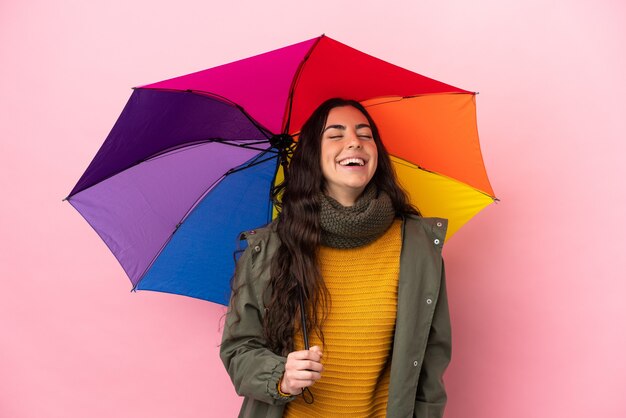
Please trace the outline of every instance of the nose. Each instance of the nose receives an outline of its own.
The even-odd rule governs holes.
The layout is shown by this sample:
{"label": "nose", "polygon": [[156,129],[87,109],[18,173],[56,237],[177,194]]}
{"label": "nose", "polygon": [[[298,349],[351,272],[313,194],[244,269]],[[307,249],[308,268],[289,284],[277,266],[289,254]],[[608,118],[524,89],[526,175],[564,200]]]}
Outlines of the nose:
{"label": "nose", "polygon": [[350,131],[347,135],[347,148],[350,149],[358,149],[362,148],[361,142],[360,139],[355,131]]}

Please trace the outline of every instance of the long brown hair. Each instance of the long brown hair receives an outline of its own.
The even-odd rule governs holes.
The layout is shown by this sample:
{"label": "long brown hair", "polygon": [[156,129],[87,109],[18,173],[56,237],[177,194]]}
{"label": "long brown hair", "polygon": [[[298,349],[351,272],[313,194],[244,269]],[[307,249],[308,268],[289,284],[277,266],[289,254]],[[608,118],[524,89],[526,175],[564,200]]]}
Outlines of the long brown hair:
{"label": "long brown hair", "polygon": [[[271,278],[266,293],[268,302],[263,324],[264,335],[271,350],[284,356],[293,350],[293,337],[299,326],[299,293],[301,288],[307,303],[307,329],[316,332],[323,342],[322,324],[330,305],[330,299],[320,272],[317,258],[321,234],[318,196],[326,187],[320,163],[322,134],[330,111],[335,107],[351,106],[359,110],[368,120],[378,152],[377,169],[372,180],[380,191],[386,192],[390,197],[397,216],[410,213],[419,215],[419,211],[411,205],[405,191],[399,186],[388,153],[381,140],[376,124],[362,105],[357,101],[334,98],[323,102],[312,114],[301,129],[297,145],[282,183],[273,188],[272,195],[279,212],[276,225],[281,244],[271,262]],[[321,318],[318,312],[324,312]]]}

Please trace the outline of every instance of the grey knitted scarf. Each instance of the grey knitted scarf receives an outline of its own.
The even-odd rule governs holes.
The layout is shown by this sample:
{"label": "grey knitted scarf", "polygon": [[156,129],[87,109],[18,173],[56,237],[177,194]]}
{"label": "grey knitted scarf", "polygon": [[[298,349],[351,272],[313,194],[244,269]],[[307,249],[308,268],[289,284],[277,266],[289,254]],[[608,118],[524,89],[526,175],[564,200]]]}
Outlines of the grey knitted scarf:
{"label": "grey knitted scarf", "polygon": [[337,248],[355,248],[372,242],[382,235],[391,225],[396,215],[390,197],[384,192],[378,193],[375,184],[369,184],[362,196],[350,207],[345,207],[334,199],[324,194],[319,195],[320,205],[320,211],[321,241],[322,245]]}

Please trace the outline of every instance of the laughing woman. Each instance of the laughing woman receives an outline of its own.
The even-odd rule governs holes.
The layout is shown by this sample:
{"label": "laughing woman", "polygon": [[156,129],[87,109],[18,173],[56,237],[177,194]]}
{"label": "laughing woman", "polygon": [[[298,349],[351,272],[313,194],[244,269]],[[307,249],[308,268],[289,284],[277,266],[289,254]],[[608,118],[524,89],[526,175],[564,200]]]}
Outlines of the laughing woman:
{"label": "laughing woman", "polygon": [[248,247],[238,262],[221,347],[221,357],[238,393],[245,397],[239,417],[442,417],[446,401],[442,376],[450,360],[451,348],[450,324],[441,251],[446,229],[446,220],[421,217],[398,184],[390,160],[371,117],[358,102],[332,98],[319,106],[304,125],[284,182],[274,190],[274,196],[281,196],[279,217],[267,227],[246,233]]}

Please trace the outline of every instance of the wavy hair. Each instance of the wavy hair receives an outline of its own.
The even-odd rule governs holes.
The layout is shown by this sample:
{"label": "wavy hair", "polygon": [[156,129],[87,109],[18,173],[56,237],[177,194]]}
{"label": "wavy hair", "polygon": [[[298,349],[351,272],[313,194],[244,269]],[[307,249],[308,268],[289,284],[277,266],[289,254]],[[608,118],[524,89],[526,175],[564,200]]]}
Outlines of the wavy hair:
{"label": "wavy hair", "polygon": [[418,209],[411,205],[406,193],[399,185],[388,153],[381,140],[376,124],[364,107],[357,101],[334,98],[323,102],[302,126],[297,145],[282,183],[273,188],[272,196],[279,213],[275,226],[281,243],[271,262],[271,278],[266,293],[267,307],[263,325],[263,331],[269,348],[276,353],[286,355],[293,350],[293,336],[300,328],[300,288],[307,303],[307,331],[314,331],[323,342],[322,324],[330,307],[330,299],[318,266],[318,250],[320,245],[321,229],[319,219],[320,204],[317,197],[326,189],[321,167],[321,139],[328,115],[333,108],[351,106],[359,110],[368,120],[378,152],[378,165],[372,180],[380,191],[386,192],[390,197],[397,217],[403,214],[419,214]]}

